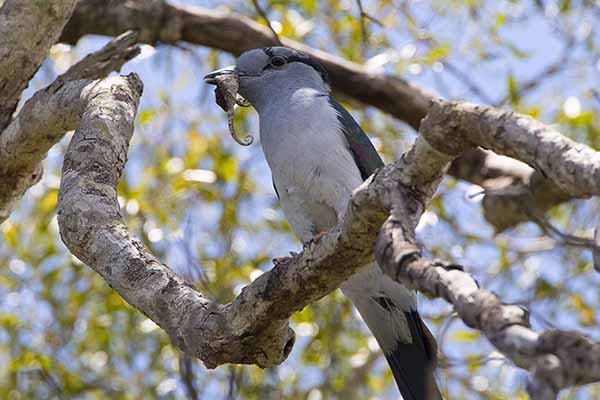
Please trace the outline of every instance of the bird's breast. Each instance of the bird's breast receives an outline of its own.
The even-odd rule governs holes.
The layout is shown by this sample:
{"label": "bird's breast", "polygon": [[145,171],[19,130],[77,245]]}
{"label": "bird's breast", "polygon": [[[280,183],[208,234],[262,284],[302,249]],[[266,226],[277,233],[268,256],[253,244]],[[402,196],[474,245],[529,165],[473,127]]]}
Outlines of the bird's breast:
{"label": "bird's breast", "polygon": [[[279,191],[303,193],[315,201],[322,201],[329,203],[340,197],[344,198],[339,204],[345,204],[353,189],[362,182],[361,176],[340,126],[336,111],[330,105],[326,97],[315,97],[311,99],[303,99],[291,105],[282,105],[266,115],[260,115],[260,129],[262,146],[276,185]],[[330,204],[337,209],[338,205]]]}

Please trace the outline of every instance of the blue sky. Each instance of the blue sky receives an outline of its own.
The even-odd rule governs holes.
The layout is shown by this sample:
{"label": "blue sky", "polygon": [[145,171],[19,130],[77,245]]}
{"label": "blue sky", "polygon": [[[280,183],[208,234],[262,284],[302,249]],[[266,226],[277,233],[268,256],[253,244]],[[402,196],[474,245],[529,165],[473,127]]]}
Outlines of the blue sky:
{"label": "blue sky", "polygon": [[[185,134],[191,124],[198,124],[204,132],[228,134],[225,114],[216,106],[211,88],[204,85],[201,78],[215,67],[207,63],[210,50],[199,47],[186,51],[163,46],[153,48],[145,45],[143,55],[124,66],[122,73],[137,72],[146,86],[139,111],[161,109],[165,95],[178,116],[175,120],[156,119],[151,125],[137,125],[131,148],[125,176],[132,184],[139,179],[147,162],[145,149],[149,146],[171,145],[185,149]],[[551,18],[540,16],[512,23],[500,31],[499,36],[520,51],[529,54],[524,58],[517,56],[518,50],[499,49],[503,55],[486,62],[474,61],[469,47],[478,37],[485,38],[480,25],[469,22],[465,15],[458,13],[452,18],[438,18],[430,22],[430,28],[442,42],[452,44],[451,62],[462,71],[495,102],[507,95],[507,76],[512,75],[518,82],[530,79],[562,56],[564,42],[559,35]],[[419,233],[421,240],[430,248],[445,242],[457,260],[463,262],[493,289],[501,292],[506,300],[517,301],[529,283],[526,276],[512,287],[506,287],[506,281],[492,279],[495,270],[488,260],[498,259],[499,251],[491,228],[483,221],[478,200],[468,200],[464,195],[473,189],[469,184],[459,183],[456,189],[446,191],[445,203],[462,231],[485,238],[482,243],[461,247],[464,242],[445,224],[433,222]],[[526,104],[543,106],[542,118],[551,116],[563,108],[568,97],[576,97],[582,109],[595,106],[585,91],[600,84],[600,66],[597,54],[589,60],[590,51],[584,51],[585,39],[592,35],[598,40],[598,30],[591,29],[595,16],[574,14],[572,23],[577,24],[574,58],[581,58],[578,67],[553,77],[525,100]],[[266,217],[282,219],[281,211],[272,208],[274,195],[269,171],[258,143],[245,149],[226,139],[227,145],[261,185],[257,196],[243,205],[247,211],[242,213],[250,222]],[[431,66],[413,68],[409,56],[399,66],[391,63],[383,66],[387,73],[399,72],[405,78],[449,98],[459,98],[481,102],[464,84],[443,70],[437,71]],[[56,71],[66,66],[68,62],[98,48],[109,39],[98,37],[85,37],[72,51],[47,62],[26,93],[26,97],[52,80]],[[180,229],[191,243],[207,239],[205,234],[216,222],[221,210],[201,204],[190,204]],[[556,284],[565,278],[562,249],[533,255],[521,268],[535,279],[541,276]],[[280,256],[300,246],[290,237],[252,237],[242,234],[236,238],[240,253],[250,256],[258,250],[257,241],[269,241],[269,254]],[[185,272],[184,244],[177,235],[167,232],[160,244],[166,251],[168,264],[181,272]],[[519,2],[493,1],[481,10],[481,18],[495,18],[500,10],[518,19],[533,11]],[[425,52],[424,47],[403,31],[390,30],[391,47],[400,54],[418,56]],[[39,186],[46,187],[54,184],[62,159],[62,151],[51,150],[45,165],[54,177],[47,177]],[[596,303],[597,293],[589,288],[600,282],[593,276],[572,280],[573,287],[581,287],[582,293],[592,304]],[[335,52],[335,47],[317,25],[314,35],[309,35],[308,44]],[[26,214],[30,204],[36,200],[35,189],[24,197],[23,205],[11,218],[16,222]],[[537,228],[527,224],[518,231],[519,241],[534,240],[539,234]],[[25,295],[16,307],[25,316],[37,305],[34,297]],[[428,1],[420,1],[414,9],[416,17],[426,22],[431,14]],[[449,308],[443,301],[421,301],[422,312]],[[576,318],[565,313],[558,321],[563,328],[579,327]],[[257,116],[252,111],[249,118],[249,132],[258,138]],[[320,379],[319,371],[306,371],[306,386]],[[299,351],[295,351],[282,369],[283,373],[298,362]],[[212,1],[177,1],[182,3],[206,6],[219,3]],[[219,67],[235,62],[231,56],[224,54],[220,57]],[[577,219],[578,227],[583,229],[593,226],[594,221]],[[209,391],[217,398],[222,394],[222,388],[217,383]],[[376,49],[367,51],[367,59],[372,59],[383,52]],[[373,1],[364,3],[370,13],[377,16]],[[398,124],[408,139],[414,135],[409,129]],[[551,17],[555,11],[550,1],[545,14]],[[484,343],[480,350],[483,354],[493,349]],[[600,338],[600,330],[592,327],[589,332]],[[459,346],[453,349],[457,357],[465,351]],[[538,329],[545,325],[534,317],[533,321]],[[456,323],[452,327],[457,331],[464,330],[462,324]],[[48,268],[54,268],[60,261],[48,262]],[[387,395],[392,397],[396,388],[390,388]],[[66,146],[69,136],[56,149]],[[375,119],[387,118],[376,112]],[[352,11],[353,3],[348,1],[348,9]],[[214,248],[215,255],[224,249]],[[522,380],[524,374],[519,374],[515,379]],[[373,27],[374,33],[383,28]],[[208,164],[197,167],[209,169]],[[303,346],[301,338],[296,347]],[[277,13],[271,17],[277,21]]]}

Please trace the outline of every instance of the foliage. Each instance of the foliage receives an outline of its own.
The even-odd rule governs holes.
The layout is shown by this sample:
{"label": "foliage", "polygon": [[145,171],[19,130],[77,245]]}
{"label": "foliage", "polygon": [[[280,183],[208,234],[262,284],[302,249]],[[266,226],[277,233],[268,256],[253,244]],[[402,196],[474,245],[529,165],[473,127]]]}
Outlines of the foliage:
{"label": "foliage", "polygon": [[[292,321],[299,338],[289,359],[280,367],[264,371],[252,366],[230,366],[211,371],[179,354],[159,328],[129,306],[94,273],[69,254],[60,241],[55,214],[61,161],[69,136],[49,153],[42,182],[32,188],[9,220],[0,227],[4,240],[0,242],[0,299],[0,365],[0,392],[12,399],[45,398],[217,398],[271,399],[396,398],[397,389],[376,344],[349,303],[337,292],[300,312]],[[349,1],[280,0],[262,4],[279,33],[386,72],[399,74],[448,98],[461,98],[507,106],[560,126],[563,132],[594,147],[600,148],[600,97],[595,91],[600,74],[598,4],[591,1],[428,1],[376,0],[362,2],[366,14],[361,21],[357,3]],[[226,302],[271,265],[270,259],[297,248],[276,201],[260,146],[239,149],[228,137],[224,114],[213,104],[213,95],[199,78],[214,67],[233,62],[231,57],[206,49],[148,48],[124,70],[139,72],[146,86],[127,167],[119,188],[122,211],[131,229],[161,258],[217,301]],[[482,285],[498,292],[503,300],[524,303],[530,308],[534,327],[581,328],[597,339],[598,279],[588,251],[563,245],[529,222],[497,236],[481,216],[477,187],[447,179],[419,227],[420,240],[434,255],[456,259],[470,268]],[[444,353],[438,379],[450,398],[525,398],[522,373],[504,361],[481,336],[462,325],[444,302],[421,299],[421,308]],[[351,104],[352,110],[388,162],[397,157],[415,135],[406,126],[381,112]],[[590,236],[599,203],[576,201],[550,211],[550,221],[564,231]],[[76,58],[101,45],[105,38],[85,38],[76,47],[54,46],[50,59],[35,77],[33,86],[42,87]],[[253,110],[239,110],[237,123],[243,130],[258,133],[257,119]],[[230,0],[224,6],[264,22],[250,3]],[[598,386],[564,393],[564,398],[592,398],[600,395]]]}

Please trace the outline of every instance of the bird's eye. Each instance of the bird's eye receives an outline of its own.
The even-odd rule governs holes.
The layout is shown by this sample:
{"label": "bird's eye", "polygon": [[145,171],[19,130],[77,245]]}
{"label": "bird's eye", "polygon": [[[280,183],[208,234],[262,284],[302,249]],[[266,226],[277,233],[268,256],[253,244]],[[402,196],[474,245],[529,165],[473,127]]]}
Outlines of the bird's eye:
{"label": "bird's eye", "polygon": [[275,56],[270,59],[270,65],[276,68],[280,68],[286,65],[287,63],[287,61],[284,57],[280,56]]}

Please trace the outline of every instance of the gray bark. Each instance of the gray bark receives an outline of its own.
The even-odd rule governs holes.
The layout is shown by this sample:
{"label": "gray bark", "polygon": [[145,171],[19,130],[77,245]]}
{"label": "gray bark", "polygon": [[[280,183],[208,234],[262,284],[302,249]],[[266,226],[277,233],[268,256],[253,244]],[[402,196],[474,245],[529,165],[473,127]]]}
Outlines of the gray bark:
{"label": "gray bark", "polygon": [[75,129],[78,125],[85,103],[90,91],[97,82],[96,79],[104,77],[113,71],[118,71],[124,63],[137,55],[140,50],[135,46],[136,34],[127,33],[116,38],[100,50],[89,55],[56,79],[50,86],[35,93],[24,105],[18,114],[0,135],[0,223],[8,217],[26,190],[38,181],[42,174],[41,162],[46,156],[49,149],[63,137],[66,132]]}
{"label": "gray bark", "polygon": [[[309,49],[338,76],[338,90],[344,91],[343,77],[352,81],[347,94],[377,105],[370,95],[391,96],[400,94],[413,98],[407,108],[395,110],[410,122],[407,109],[421,107],[422,123],[411,121],[421,132],[412,148],[396,162],[381,168],[354,192],[341,223],[284,265],[277,265],[247,286],[233,302],[223,305],[209,300],[152,255],[147,248],[129,232],[118,209],[116,186],[124,167],[142,86],[136,74],[96,81],[137,54],[134,35],[127,33],[77,64],[54,83],[34,95],[0,135],[0,222],[7,216],[16,201],[39,174],[39,164],[50,147],[68,130],[78,127],[65,155],[59,198],[58,220],[62,239],[71,252],[100,274],[123,298],[162,327],[185,353],[199,358],[210,368],[226,363],[255,364],[265,368],[283,362],[293,346],[294,334],[287,323],[291,315],[331,292],[375,256],[387,275],[432,297],[440,297],[451,303],[466,324],[483,332],[494,345],[512,361],[532,374],[528,389],[534,399],[555,398],[561,388],[600,381],[600,345],[578,333],[555,330],[535,332],[530,328],[526,309],[502,303],[493,293],[479,287],[473,278],[451,262],[423,259],[415,239],[415,227],[450,163],[461,154],[480,160],[487,170],[463,172],[479,182],[505,177],[506,168],[478,150],[479,146],[510,157],[510,173],[525,188],[533,187],[535,173],[557,199],[600,195],[600,153],[568,139],[555,130],[528,117],[485,106],[437,100],[397,78],[371,74],[349,62]],[[114,27],[146,21],[152,9],[159,18],[141,27],[142,40],[172,43],[181,38],[217,47],[217,38],[228,51],[240,52],[256,38],[271,42],[270,32],[243,17],[198,10],[193,12],[154,1],[101,2],[83,1],[80,9],[96,18],[83,21],[112,35]],[[28,79],[42,61],[20,60],[29,64],[23,73]],[[8,0],[0,13],[0,18],[8,18],[8,8],[18,10],[18,3]],[[84,29],[77,15],[64,37],[77,28]],[[66,8],[52,6],[53,15],[64,15]],[[14,102],[14,88],[0,94]],[[109,21],[94,13],[115,13]],[[371,84],[374,89],[369,95],[359,92]],[[286,45],[303,48],[300,44],[286,40]],[[115,8],[103,9],[107,3]],[[231,44],[238,38],[242,44]]]}
{"label": "gray bark", "polygon": [[[129,302],[162,327],[182,350],[201,359],[209,368],[228,363],[253,363],[263,367],[276,365],[284,361],[293,345],[294,335],[288,324],[290,315],[332,291],[373,257],[372,245],[377,242],[375,253],[382,268],[391,277],[432,297],[440,297],[451,303],[466,324],[483,332],[495,346],[517,365],[532,372],[529,389],[534,399],[544,399],[564,387],[600,381],[600,346],[579,333],[554,330],[538,333],[530,329],[527,311],[518,306],[504,304],[492,293],[480,288],[471,276],[450,263],[421,258],[413,231],[452,158],[479,144],[539,166],[560,187],[580,195],[600,195],[600,186],[595,178],[600,154],[525,116],[465,103],[435,102],[413,147],[398,161],[379,170],[354,192],[343,220],[338,226],[284,265],[277,265],[246,287],[232,303],[223,305],[210,301],[154,257],[127,229],[119,212],[115,185],[124,166],[141,84],[135,76],[103,81],[87,108],[66,155],[59,197],[59,225],[64,242],[72,252],[99,273]],[[561,158],[561,164],[546,161],[548,153]]]}
{"label": "gray bark", "polygon": [[[144,245],[129,233],[119,213],[116,185],[125,164],[137,106],[143,86],[136,74],[125,77],[106,79],[96,84],[90,93],[81,120],[65,156],[59,198],[58,222],[63,240],[71,252],[101,275],[122,297],[168,332],[174,342],[185,352],[203,360],[210,368],[225,363],[254,363],[265,367],[280,363],[288,354],[294,339],[293,332],[288,328],[286,319],[276,319],[277,315],[266,314],[265,308],[270,302],[256,302],[263,307],[244,314],[247,305],[242,302],[236,306],[216,304],[207,299],[153,256]],[[266,296],[267,287],[253,292],[253,296]],[[248,324],[253,329],[254,337],[247,334]]]}
{"label": "gray bark", "polygon": [[[134,29],[140,31],[140,40],[153,44],[159,43],[174,44],[180,40],[226,51],[236,55],[252,48],[277,45],[276,40],[269,29],[248,18],[238,14],[219,12],[198,7],[186,8],[171,5],[162,0],[81,0],[72,18],[64,29],[61,40],[68,43],[75,43],[82,35],[91,34],[115,35],[127,29]],[[482,205],[486,220],[499,232],[529,219],[527,210],[532,207],[543,213],[554,206],[572,198],[539,173],[523,167],[523,163],[475,148],[453,160],[449,173],[453,176],[482,186],[486,191]],[[370,72],[360,65],[286,38],[280,38],[284,45],[305,51],[323,63],[329,71],[332,87],[338,94],[378,108],[398,118],[418,130],[421,121],[428,113],[430,101],[435,98],[431,93],[397,76]]]}
{"label": "gray bark", "polygon": [[39,0],[33,1],[7,0],[0,6],[0,133],[8,124],[16,108],[22,92],[45,58],[48,51],[52,45],[56,43],[64,26],[70,17],[78,0],[61,0],[51,1]]}
{"label": "gray bark", "polygon": [[[392,278],[432,297],[441,297],[450,302],[465,324],[484,333],[494,346],[517,365],[530,371],[532,377],[527,389],[533,399],[554,399],[561,388],[600,381],[600,345],[577,332],[550,330],[538,334],[530,328],[527,311],[519,306],[503,304],[496,295],[479,287],[476,281],[459,266],[451,263],[422,258],[415,237],[415,227],[431,196],[450,157],[454,157],[471,147],[480,146],[511,156],[535,166],[549,177],[560,188],[576,196],[600,195],[600,153],[580,144],[576,143],[529,117],[489,107],[465,103],[436,101],[421,126],[419,140],[405,158],[413,160],[414,178],[405,183],[394,193],[384,198],[391,215],[383,225],[377,241],[375,253],[380,266]],[[429,150],[425,157],[417,157],[420,142],[425,141],[438,152]]]}

